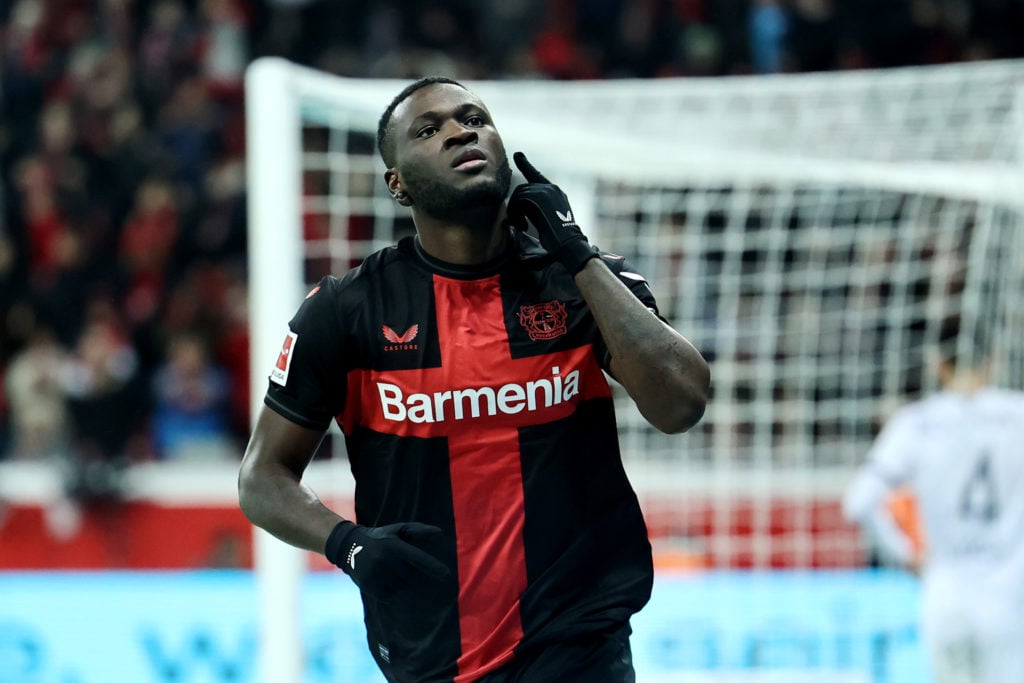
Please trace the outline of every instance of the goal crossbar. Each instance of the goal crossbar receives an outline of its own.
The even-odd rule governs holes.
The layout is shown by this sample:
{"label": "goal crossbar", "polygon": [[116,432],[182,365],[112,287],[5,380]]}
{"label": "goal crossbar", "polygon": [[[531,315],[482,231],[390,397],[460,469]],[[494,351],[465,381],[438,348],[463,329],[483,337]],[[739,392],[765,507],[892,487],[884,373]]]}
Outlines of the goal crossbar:
{"label": "goal crossbar", "polygon": [[[522,150],[569,194],[579,221],[601,247],[624,255],[649,277],[665,316],[711,356],[716,393],[701,424],[681,443],[648,430],[622,394],[617,394],[624,459],[642,499],[656,505],[667,536],[701,547],[719,566],[811,566],[859,551],[837,518],[834,503],[882,417],[913,391],[935,385],[923,372],[925,346],[937,340],[939,320],[953,312],[993,331],[1006,384],[1024,384],[1024,311],[1015,303],[1024,281],[1024,60],[883,71],[755,77],[595,82],[465,82],[489,107],[509,151]],[[379,115],[406,81],[339,78],[273,58],[255,61],[247,74],[252,412],[257,414],[287,323],[310,283],[311,262],[337,274],[411,227],[408,218],[383,190],[383,165],[372,148]],[[305,556],[259,532],[255,546],[261,605],[261,675],[265,681],[301,681],[301,627],[297,604]]]}

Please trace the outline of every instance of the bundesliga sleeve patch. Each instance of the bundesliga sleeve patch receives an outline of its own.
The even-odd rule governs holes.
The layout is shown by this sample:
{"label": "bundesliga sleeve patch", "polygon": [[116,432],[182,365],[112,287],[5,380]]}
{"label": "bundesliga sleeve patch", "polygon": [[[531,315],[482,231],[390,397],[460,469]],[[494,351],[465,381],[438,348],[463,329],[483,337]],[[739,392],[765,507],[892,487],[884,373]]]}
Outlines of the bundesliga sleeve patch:
{"label": "bundesliga sleeve patch", "polygon": [[282,386],[286,386],[291,361],[295,346],[297,342],[297,334],[293,332],[289,331],[286,336],[283,343],[282,348],[274,367],[271,371],[270,376],[270,380]]}

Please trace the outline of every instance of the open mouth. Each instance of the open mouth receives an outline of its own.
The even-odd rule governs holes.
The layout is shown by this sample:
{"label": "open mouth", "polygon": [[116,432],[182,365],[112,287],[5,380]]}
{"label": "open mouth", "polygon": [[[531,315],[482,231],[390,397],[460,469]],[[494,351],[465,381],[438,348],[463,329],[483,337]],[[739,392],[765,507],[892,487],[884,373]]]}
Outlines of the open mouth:
{"label": "open mouth", "polygon": [[487,162],[486,156],[479,149],[468,149],[456,156],[452,163],[452,167],[456,170],[461,171],[473,170],[484,166]]}

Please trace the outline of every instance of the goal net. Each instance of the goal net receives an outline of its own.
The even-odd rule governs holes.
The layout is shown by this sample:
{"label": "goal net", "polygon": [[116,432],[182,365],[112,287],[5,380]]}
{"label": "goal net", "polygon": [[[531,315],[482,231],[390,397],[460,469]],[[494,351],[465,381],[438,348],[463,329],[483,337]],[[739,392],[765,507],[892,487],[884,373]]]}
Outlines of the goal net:
{"label": "goal net", "polygon": [[[1021,389],[1024,377],[1024,62],[1008,61],[870,72],[714,79],[584,82],[468,82],[489,107],[509,152],[520,150],[567,192],[584,232],[601,248],[624,256],[649,278],[663,315],[704,353],[712,365],[713,394],[703,421],[684,436],[663,436],[645,423],[622,391],[617,392],[620,437],[627,468],[643,504],[660,564],[717,568],[856,567],[864,558],[860,535],[841,519],[839,499],[884,418],[897,406],[936,386],[929,353],[944,319],[958,314],[965,329],[986,334],[997,384]],[[378,116],[406,82],[342,79],[270,59],[255,62],[249,73],[250,209],[254,410],[259,403],[285,327],[309,285],[326,273],[342,274],[370,253],[414,231],[409,214],[387,194],[374,142]],[[334,437],[335,461],[344,462],[343,440]]]}

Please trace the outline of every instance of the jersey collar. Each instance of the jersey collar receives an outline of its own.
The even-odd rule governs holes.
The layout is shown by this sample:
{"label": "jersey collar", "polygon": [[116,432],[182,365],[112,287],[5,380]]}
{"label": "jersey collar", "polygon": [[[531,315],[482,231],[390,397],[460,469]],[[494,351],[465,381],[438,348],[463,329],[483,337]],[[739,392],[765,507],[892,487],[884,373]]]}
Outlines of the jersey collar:
{"label": "jersey collar", "polygon": [[492,276],[502,271],[509,263],[517,261],[528,261],[538,258],[543,259],[549,257],[535,239],[525,233],[510,227],[507,248],[492,260],[482,264],[464,265],[448,263],[432,256],[424,250],[416,236],[407,237],[400,242],[399,247],[409,252],[424,266],[430,271],[439,275],[455,279],[480,279]]}

